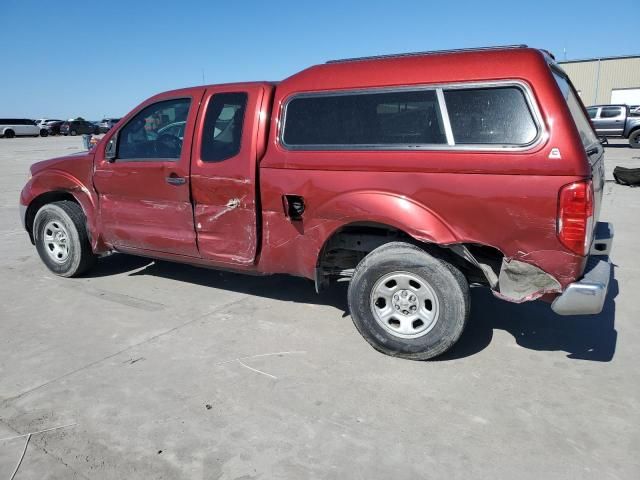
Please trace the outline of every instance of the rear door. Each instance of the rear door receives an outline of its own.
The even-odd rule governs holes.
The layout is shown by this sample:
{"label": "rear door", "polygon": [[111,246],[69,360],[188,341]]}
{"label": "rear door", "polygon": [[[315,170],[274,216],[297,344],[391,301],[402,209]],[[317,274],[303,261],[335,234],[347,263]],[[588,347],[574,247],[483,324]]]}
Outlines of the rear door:
{"label": "rear door", "polygon": [[[193,88],[155,97],[138,108],[117,131],[108,134],[107,149],[116,147],[116,158],[110,161],[105,157],[105,147],[97,150],[95,162],[94,185],[99,194],[100,218],[104,239],[108,244],[124,251],[144,251],[198,257],[190,194],[189,176],[191,144],[198,106],[205,88]],[[185,134],[182,139],[162,129],[175,122],[186,122]]]}
{"label": "rear door", "polygon": [[611,136],[623,136],[626,114],[626,107],[620,106],[604,106],[600,108],[598,116],[593,121],[595,127],[598,133],[608,137]]}
{"label": "rear door", "polygon": [[202,105],[192,156],[191,185],[195,224],[199,251],[202,257],[221,263],[239,266],[253,264],[256,255],[258,239],[256,191],[257,193],[256,173],[258,128],[260,124],[260,108],[264,95],[264,87],[259,85],[247,85],[243,87],[211,87],[207,89]]}
{"label": "rear door", "polygon": [[31,125],[31,121],[24,119],[16,119],[15,131],[16,135],[34,135],[34,130],[33,125]]}

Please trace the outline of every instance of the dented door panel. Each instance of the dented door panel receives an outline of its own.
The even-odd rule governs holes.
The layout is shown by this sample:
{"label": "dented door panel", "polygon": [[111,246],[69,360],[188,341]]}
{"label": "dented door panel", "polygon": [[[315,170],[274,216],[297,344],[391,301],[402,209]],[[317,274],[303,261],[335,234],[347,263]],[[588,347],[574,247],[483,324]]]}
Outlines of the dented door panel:
{"label": "dented door panel", "polygon": [[107,242],[115,248],[126,247],[192,256],[198,256],[196,245],[191,204],[189,200],[188,186],[175,186],[167,184],[166,178],[179,170],[173,162],[163,163],[141,163],[115,164],[106,169],[97,170],[94,179],[99,192],[102,232]]}
{"label": "dented door panel", "polygon": [[[197,133],[192,153],[191,178],[191,190],[199,253],[204,258],[216,263],[242,267],[253,264],[258,250],[259,239],[258,230],[256,168],[258,149],[263,143],[255,140],[264,137],[268,115],[268,105],[262,99],[270,99],[271,86],[264,84],[236,84],[233,88],[213,87],[207,89],[197,124]],[[211,119],[207,122],[208,109],[218,108],[214,102],[216,98],[233,98],[233,94],[246,94],[246,103],[242,125],[234,125],[236,130],[228,134],[237,135],[239,126],[242,132],[240,142],[235,153],[227,158],[207,160],[205,140],[207,136],[224,136],[230,127],[225,123],[235,121],[239,111],[229,113],[226,119],[222,110],[218,115],[222,124],[215,123],[215,131],[204,131],[212,128]],[[238,100],[228,100],[232,103]]]}

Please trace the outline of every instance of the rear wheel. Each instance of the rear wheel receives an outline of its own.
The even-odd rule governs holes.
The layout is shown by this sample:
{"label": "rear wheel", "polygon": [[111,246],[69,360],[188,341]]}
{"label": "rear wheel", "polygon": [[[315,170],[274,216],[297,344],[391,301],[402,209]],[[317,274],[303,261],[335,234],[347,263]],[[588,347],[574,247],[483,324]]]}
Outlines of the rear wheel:
{"label": "rear wheel", "polygon": [[43,137],[47,137],[49,134],[48,130],[44,129],[41,129],[40,132],[40,136]]}
{"label": "rear wheel", "polygon": [[5,129],[4,136],[6,138],[13,138],[15,137],[15,133],[13,130],[9,129],[7,129],[6,131]]}
{"label": "rear wheel", "polygon": [[76,136],[77,134],[76,130],[70,130],[70,135],[72,136]]}
{"label": "rear wheel", "polygon": [[453,346],[463,332],[470,309],[469,288],[465,277],[457,268],[444,260],[433,256],[412,244],[393,242],[379,247],[364,258],[356,268],[348,292],[349,306],[354,324],[363,337],[377,350],[388,355],[417,360],[424,360],[440,355]]}
{"label": "rear wheel", "polygon": [[640,129],[639,129],[632,132],[629,137],[629,143],[632,149],[633,148],[640,148]]}
{"label": "rear wheel", "polygon": [[37,212],[34,222],[33,230],[36,247],[40,257],[45,264],[53,273],[65,277],[72,277],[82,274],[94,264],[95,258],[91,248],[86,229],[86,220],[80,205],[70,201],[61,201],[45,205]]}

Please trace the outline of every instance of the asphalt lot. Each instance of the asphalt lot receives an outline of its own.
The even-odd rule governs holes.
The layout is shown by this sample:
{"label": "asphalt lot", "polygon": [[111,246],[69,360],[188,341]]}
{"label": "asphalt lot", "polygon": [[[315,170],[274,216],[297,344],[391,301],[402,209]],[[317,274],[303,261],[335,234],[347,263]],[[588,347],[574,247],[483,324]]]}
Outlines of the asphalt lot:
{"label": "asphalt lot", "polygon": [[[640,478],[640,332],[638,304],[634,300],[640,289],[640,190],[607,183],[601,218],[614,222],[616,234],[612,257],[616,266],[605,310],[598,316],[558,317],[543,303],[515,305],[496,300],[485,290],[473,290],[473,314],[468,328],[456,348],[437,362],[412,362],[383,356],[369,347],[350,322],[342,289],[317,297],[310,282],[290,277],[250,277],[119,255],[103,258],[88,277],[77,279],[59,279],[46,270],[19,224],[16,202],[32,162],[80,150],[80,137],[0,139],[0,237],[4,251],[0,258],[0,478],[9,478],[24,448],[26,438],[5,438],[65,425],[71,426],[32,435],[16,479],[241,479],[293,479],[540,478],[625,479]],[[640,166],[640,152],[614,141],[606,153],[608,173],[615,164]]]}

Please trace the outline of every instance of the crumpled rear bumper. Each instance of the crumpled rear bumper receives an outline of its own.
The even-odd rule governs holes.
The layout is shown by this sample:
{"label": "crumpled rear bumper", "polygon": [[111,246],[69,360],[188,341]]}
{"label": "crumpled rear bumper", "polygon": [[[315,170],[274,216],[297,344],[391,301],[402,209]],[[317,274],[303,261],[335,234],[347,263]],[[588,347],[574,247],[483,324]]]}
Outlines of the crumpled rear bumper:
{"label": "crumpled rear bumper", "polygon": [[560,315],[572,315],[597,314],[602,311],[607,294],[612,266],[607,256],[611,251],[613,236],[613,228],[611,224],[603,222],[599,222],[591,251],[583,277],[579,280],[568,285],[563,292],[553,302],[551,307],[554,312]]}

